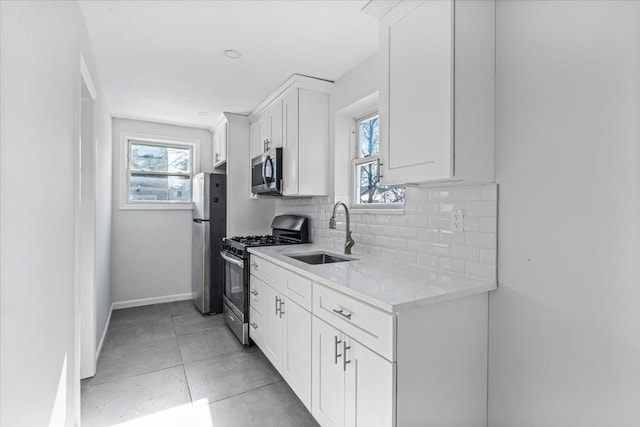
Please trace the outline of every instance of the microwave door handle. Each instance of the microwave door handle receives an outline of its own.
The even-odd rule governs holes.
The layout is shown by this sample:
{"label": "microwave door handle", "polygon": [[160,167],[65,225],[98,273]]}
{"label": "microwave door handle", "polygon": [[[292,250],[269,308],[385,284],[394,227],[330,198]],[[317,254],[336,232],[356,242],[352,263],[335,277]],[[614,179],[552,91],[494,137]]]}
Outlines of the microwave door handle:
{"label": "microwave door handle", "polygon": [[266,167],[267,163],[268,162],[264,161],[262,163],[262,174],[263,184],[265,184],[267,183],[266,178]]}
{"label": "microwave door handle", "polygon": [[274,168],[273,159],[269,156],[267,160],[268,161],[270,165],[271,173],[268,180],[268,183],[274,182],[275,180],[275,172]]}

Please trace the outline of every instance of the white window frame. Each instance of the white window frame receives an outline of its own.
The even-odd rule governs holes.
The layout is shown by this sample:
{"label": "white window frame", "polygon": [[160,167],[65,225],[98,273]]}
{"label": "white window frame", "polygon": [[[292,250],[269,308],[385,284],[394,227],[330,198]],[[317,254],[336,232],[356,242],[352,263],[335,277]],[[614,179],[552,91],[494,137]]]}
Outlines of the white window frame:
{"label": "white window frame", "polygon": [[[125,210],[192,210],[193,204],[192,200],[193,194],[193,176],[199,172],[199,141],[195,139],[183,138],[176,138],[157,135],[130,133],[122,132],[120,138],[120,187],[119,208]],[[132,143],[140,143],[157,146],[173,147],[190,150],[190,173],[178,173],[148,172],[152,175],[165,176],[188,176],[191,181],[191,193],[188,201],[170,201],[172,200],[160,201],[130,200],[130,181],[132,172],[130,168],[130,150]]]}
{"label": "white window frame", "polygon": [[378,162],[378,172],[380,169],[380,155],[373,155],[365,157],[360,157],[362,152],[361,148],[359,127],[360,123],[380,114],[377,109],[367,111],[367,112],[353,117],[352,124],[352,140],[354,157],[351,163],[351,174],[352,178],[351,193],[351,208],[357,210],[393,211],[395,213],[400,213],[404,211],[405,203],[363,203],[359,202],[358,186],[359,180],[358,167],[363,164],[374,162]]}

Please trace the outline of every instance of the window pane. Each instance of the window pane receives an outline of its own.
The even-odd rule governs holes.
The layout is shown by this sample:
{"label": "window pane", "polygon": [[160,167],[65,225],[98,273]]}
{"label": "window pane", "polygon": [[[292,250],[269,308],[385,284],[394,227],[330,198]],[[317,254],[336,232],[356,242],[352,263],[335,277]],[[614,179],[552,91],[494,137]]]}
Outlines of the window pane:
{"label": "window pane", "polygon": [[403,203],[404,199],[405,187],[383,186],[379,185],[378,166],[377,160],[372,162],[363,163],[356,166],[357,180],[357,192],[356,199],[357,203]]}
{"label": "window pane", "polygon": [[378,116],[375,116],[358,122],[360,147],[361,153],[359,153],[360,158],[379,154],[379,135]]}
{"label": "window pane", "polygon": [[191,182],[190,177],[178,176],[163,176],[139,174],[132,174],[130,184],[130,200],[135,201],[145,200],[150,201],[180,201],[189,202],[191,199]]}
{"label": "window pane", "polygon": [[179,172],[190,173],[190,158],[189,160],[190,150],[187,148],[181,148],[136,144],[131,144],[131,170],[167,172]]}

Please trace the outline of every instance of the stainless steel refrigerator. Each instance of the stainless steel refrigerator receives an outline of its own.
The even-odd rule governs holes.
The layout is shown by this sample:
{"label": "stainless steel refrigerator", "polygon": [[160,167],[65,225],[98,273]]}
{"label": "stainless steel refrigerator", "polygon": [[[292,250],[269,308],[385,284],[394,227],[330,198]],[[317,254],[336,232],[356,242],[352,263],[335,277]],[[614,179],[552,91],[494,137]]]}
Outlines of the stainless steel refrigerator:
{"label": "stainless steel refrigerator", "polygon": [[199,173],[194,177],[193,190],[192,253],[192,285],[193,301],[196,307],[204,314],[223,313],[224,262],[220,255],[222,248],[222,240],[226,234],[226,175],[206,173]]}

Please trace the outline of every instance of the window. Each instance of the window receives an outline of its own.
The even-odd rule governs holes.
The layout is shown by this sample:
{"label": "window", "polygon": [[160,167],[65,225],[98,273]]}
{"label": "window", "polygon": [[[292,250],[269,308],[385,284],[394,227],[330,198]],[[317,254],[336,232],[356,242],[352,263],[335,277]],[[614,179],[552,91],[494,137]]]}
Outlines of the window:
{"label": "window", "polygon": [[121,208],[191,208],[191,184],[194,171],[194,152],[195,144],[186,142],[156,140],[127,137],[125,141],[126,156],[125,165],[126,175],[124,185],[122,189]]}
{"label": "window", "polygon": [[357,153],[356,158],[353,162],[354,168],[354,206],[363,207],[402,207],[404,200],[405,187],[395,186],[384,186],[379,184],[379,119],[377,112],[355,120],[356,149]]}

